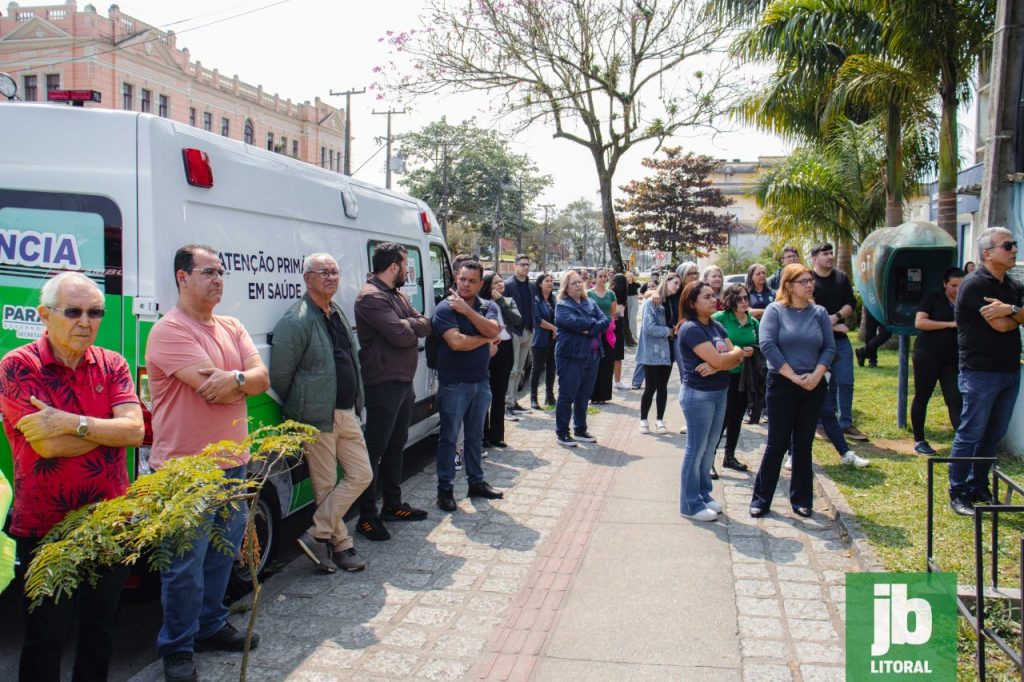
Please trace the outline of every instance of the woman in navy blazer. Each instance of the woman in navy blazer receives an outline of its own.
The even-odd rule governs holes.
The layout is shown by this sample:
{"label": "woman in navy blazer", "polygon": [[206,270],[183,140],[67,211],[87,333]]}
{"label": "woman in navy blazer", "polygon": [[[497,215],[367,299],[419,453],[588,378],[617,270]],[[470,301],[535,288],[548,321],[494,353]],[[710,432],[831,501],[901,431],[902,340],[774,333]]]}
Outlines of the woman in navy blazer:
{"label": "woman in navy blazer", "polygon": [[535,323],[531,346],[532,366],[530,382],[531,388],[531,408],[535,410],[541,409],[538,399],[539,384],[541,376],[545,376],[546,390],[545,406],[554,406],[555,402],[554,394],[555,364],[554,358],[556,330],[554,319],[555,301],[552,295],[553,285],[553,276],[549,273],[543,273],[536,278],[537,295],[533,296],[533,319]]}

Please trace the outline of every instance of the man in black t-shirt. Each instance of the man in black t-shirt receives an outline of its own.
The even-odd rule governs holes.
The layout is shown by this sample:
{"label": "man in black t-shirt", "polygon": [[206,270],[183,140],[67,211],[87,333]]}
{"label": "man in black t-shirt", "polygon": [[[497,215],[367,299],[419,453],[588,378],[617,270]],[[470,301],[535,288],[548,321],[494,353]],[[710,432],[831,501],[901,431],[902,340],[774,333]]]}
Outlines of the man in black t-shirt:
{"label": "man in black t-shirt", "polygon": [[838,421],[844,436],[856,440],[867,440],[867,436],[854,426],[852,420],[852,410],[854,386],[853,349],[848,337],[849,329],[845,321],[853,312],[856,302],[852,286],[846,273],[834,268],[834,247],[828,242],[813,246],[811,253],[813,266],[812,271],[815,280],[814,293],[815,303],[824,307],[829,316],[836,344],[836,352],[831,369],[831,377],[828,383],[829,396],[826,400],[826,405],[838,410]]}
{"label": "man in black t-shirt", "polygon": [[[994,457],[998,443],[1007,432],[1017,396],[1020,382],[1021,339],[1018,327],[1024,322],[1024,285],[1012,279],[1007,272],[1016,265],[1017,243],[1008,229],[995,226],[984,231],[978,240],[979,266],[962,280],[955,305],[960,361],[959,387],[963,397],[963,408],[950,457]],[[972,504],[993,502],[987,479],[991,464],[978,462],[958,462],[949,465],[950,505],[957,514],[973,515]]]}
{"label": "man in black t-shirt", "polygon": [[782,248],[781,257],[781,263],[780,267],[767,281],[767,286],[774,291],[778,291],[781,274],[782,270],[786,265],[800,262],[800,257],[798,249],[794,246],[788,245]]}

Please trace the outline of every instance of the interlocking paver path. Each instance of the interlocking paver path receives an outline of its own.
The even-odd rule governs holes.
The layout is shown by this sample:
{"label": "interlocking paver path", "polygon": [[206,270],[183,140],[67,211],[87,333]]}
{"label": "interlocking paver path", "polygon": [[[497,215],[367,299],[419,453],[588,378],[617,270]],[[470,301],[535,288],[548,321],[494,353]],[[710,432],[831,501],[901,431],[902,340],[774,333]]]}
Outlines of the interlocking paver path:
{"label": "interlocking paver path", "polygon": [[[565,449],[555,444],[552,413],[534,414],[508,426],[509,449],[492,451],[484,466],[488,481],[507,492],[504,501],[466,500],[464,479],[456,488],[459,511],[446,515],[434,507],[435,480],[432,466],[408,479],[404,487],[409,503],[431,510],[427,522],[389,524],[393,540],[373,544],[356,535],[358,550],[370,563],[365,573],[321,575],[301,556],[267,583],[258,624],[264,643],[251,655],[250,680],[451,680],[455,679],[550,680],[842,680],[844,571],[860,569],[820,500],[815,517],[806,521],[790,513],[784,489],[778,492],[772,515],[755,521],[747,514],[753,475],[726,471],[713,492],[726,508],[723,519],[707,525],[683,520],[678,513],[679,466],[685,437],[677,433],[681,420],[673,381],[667,418],[670,435],[641,435],[637,428],[639,392],[617,392],[614,402],[589,419],[600,444]],[[197,656],[202,680],[237,680],[239,655],[204,654]],[[756,469],[766,432],[764,426],[744,426],[739,457]],[[158,661],[133,678],[142,682],[161,679]]]}

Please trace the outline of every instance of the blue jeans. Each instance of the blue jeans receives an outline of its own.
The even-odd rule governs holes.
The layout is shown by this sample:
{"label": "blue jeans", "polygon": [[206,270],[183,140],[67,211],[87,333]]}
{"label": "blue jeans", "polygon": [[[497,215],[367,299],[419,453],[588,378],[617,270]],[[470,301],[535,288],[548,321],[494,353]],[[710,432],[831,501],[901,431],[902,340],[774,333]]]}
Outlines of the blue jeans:
{"label": "blue jeans", "polygon": [[591,352],[587,359],[564,359],[556,361],[559,389],[556,404],[556,433],[560,436],[569,434],[569,423],[571,414],[575,432],[581,433],[587,431],[587,411],[597,375],[600,358],[600,352]]}
{"label": "blue jeans", "polygon": [[840,429],[845,429],[853,426],[852,415],[854,384],[854,355],[851,343],[846,335],[841,335],[835,338],[836,352],[831,368],[831,378],[828,384],[828,396],[827,405],[832,406],[838,413],[838,421]]}
{"label": "blue jeans", "polygon": [[[961,368],[958,383],[963,399],[960,425],[956,432],[950,457],[991,457],[995,455],[997,445],[1006,433],[1012,415],[1020,384],[1020,371],[1007,372],[979,371]],[[952,463],[949,468],[950,496],[970,498],[976,492],[989,489],[987,481],[991,464],[979,462]]]}
{"label": "blue jeans", "polygon": [[714,461],[715,450],[721,433],[726,413],[728,389],[705,391],[690,388],[683,384],[680,389],[679,401],[683,411],[688,429],[685,450],[681,470],[680,512],[685,515],[693,515],[703,510],[711,500],[712,480],[710,474]]}
{"label": "blue jeans", "polygon": [[822,404],[818,419],[818,423],[822,426],[827,436],[841,457],[850,449],[835,412],[835,403],[829,400],[825,400]]}
{"label": "blue jeans", "polygon": [[[192,652],[194,640],[212,636],[224,626],[228,613],[223,601],[231,571],[243,537],[247,518],[247,508],[239,503],[227,520],[219,514],[213,514],[210,518],[212,525],[222,529],[225,537],[234,549],[230,554],[218,550],[211,543],[209,532],[200,532],[190,549],[182,556],[172,558],[170,566],[161,573],[161,602],[163,610],[163,623],[157,638],[157,651],[160,656],[181,652]],[[247,464],[225,470],[225,478],[244,479],[247,473]]]}
{"label": "blue jeans", "polygon": [[632,376],[631,385],[633,387],[639,387],[643,385],[645,378],[645,369],[643,364],[637,363]]}
{"label": "blue jeans", "polygon": [[439,491],[447,491],[453,488],[456,471],[455,467],[456,445],[460,429],[464,429],[463,459],[468,480],[471,485],[484,482],[481,457],[485,415],[490,408],[492,398],[488,379],[476,383],[460,382],[440,384],[438,391],[438,409],[440,417],[440,434],[436,454],[436,466]]}

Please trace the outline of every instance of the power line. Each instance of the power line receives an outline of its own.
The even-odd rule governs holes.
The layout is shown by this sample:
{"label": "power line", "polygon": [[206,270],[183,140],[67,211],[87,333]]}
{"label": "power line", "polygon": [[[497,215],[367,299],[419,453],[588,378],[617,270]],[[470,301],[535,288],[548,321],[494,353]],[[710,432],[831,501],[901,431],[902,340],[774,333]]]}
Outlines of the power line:
{"label": "power line", "polygon": [[[277,1],[249,10],[203,24],[182,30],[175,34],[178,35],[222,23],[267,9],[272,7],[289,3],[292,0],[277,0]],[[49,63],[46,65],[51,67],[92,58],[119,51],[130,47],[163,40],[163,36],[157,36],[146,40],[114,47],[96,53]],[[23,69],[10,70],[6,73],[13,74],[29,70],[34,70],[39,67],[27,67]],[[63,48],[54,48],[58,51]]]}
{"label": "power line", "polygon": [[362,165],[361,165],[350,175],[353,177],[364,167],[371,161],[383,150],[387,147],[387,144],[380,146]]}

